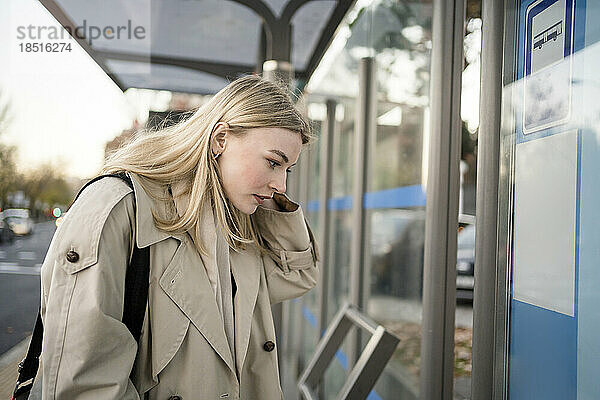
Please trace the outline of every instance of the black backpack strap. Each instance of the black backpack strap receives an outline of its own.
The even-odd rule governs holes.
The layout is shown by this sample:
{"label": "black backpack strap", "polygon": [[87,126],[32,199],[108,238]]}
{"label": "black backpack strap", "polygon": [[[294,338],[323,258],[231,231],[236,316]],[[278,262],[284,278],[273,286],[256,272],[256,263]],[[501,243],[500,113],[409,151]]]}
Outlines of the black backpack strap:
{"label": "black backpack strap", "polygon": [[107,174],[98,176],[85,183],[79,191],[75,197],[72,204],[76,201],[81,194],[88,186],[97,181],[103,178],[108,177],[114,177],[119,178],[122,180],[133,190],[133,184],[130,178],[126,173],[122,172],[120,172],[121,173]]}
{"label": "black backpack strap", "polygon": [[[133,242],[135,247],[126,271],[123,316],[122,320],[137,342],[139,342],[147,304],[149,280],[150,251],[149,246],[142,249],[138,248],[134,237]],[[42,350],[43,330],[41,315],[39,310],[26,357],[19,364],[18,370],[19,374],[13,396],[13,400],[27,400],[39,367],[39,358]],[[130,178],[124,173],[117,173],[98,176],[86,183],[79,191],[75,198],[74,203],[85,188],[97,181],[108,176],[120,178],[127,183],[129,187],[133,189],[133,184]]]}
{"label": "black backpack strap", "polygon": [[147,304],[149,283],[150,246],[140,249],[135,245],[131,261],[126,272],[124,302],[124,308],[122,321],[127,327],[137,342],[139,342]]}
{"label": "black backpack strap", "polygon": [[39,365],[39,357],[41,353],[43,330],[42,321],[40,311],[38,314],[26,357],[18,364],[18,373],[19,373],[13,395],[13,400],[23,400],[27,399],[31,390]]}

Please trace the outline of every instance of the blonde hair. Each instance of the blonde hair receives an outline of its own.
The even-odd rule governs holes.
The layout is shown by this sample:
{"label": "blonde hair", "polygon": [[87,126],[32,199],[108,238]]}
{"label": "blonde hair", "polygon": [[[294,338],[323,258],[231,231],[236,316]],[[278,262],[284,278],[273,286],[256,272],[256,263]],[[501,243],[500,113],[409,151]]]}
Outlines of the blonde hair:
{"label": "blonde hair", "polygon": [[[303,146],[311,144],[317,138],[311,134],[309,122],[296,108],[288,91],[281,84],[268,81],[256,75],[248,75],[233,81],[185,120],[175,125],[155,131],[141,131],[133,139],[108,157],[102,170],[104,174],[125,171],[133,172],[161,186],[166,191],[173,184],[184,184],[184,194],[189,195],[189,204],[183,215],[178,216],[176,212],[170,214],[172,218],[162,219],[152,211],[156,227],[170,233],[195,232],[194,238],[199,238],[200,228],[199,220],[205,207],[214,207],[216,218],[230,246],[237,250],[244,249],[246,243],[254,243],[262,254],[270,252],[255,228],[251,218],[234,207],[226,197],[218,171],[217,162],[212,156],[211,141],[215,125],[220,122],[226,122],[229,126],[229,133],[242,137],[248,129],[264,127],[276,127],[298,132],[301,136]],[[172,198],[166,196],[158,200],[166,201],[169,211],[175,208]],[[195,245],[202,254],[206,254],[204,244],[194,241]]]}

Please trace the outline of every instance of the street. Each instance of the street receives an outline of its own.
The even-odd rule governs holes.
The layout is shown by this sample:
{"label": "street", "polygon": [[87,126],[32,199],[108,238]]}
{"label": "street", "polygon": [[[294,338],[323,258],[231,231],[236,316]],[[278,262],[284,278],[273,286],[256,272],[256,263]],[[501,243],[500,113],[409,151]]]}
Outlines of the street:
{"label": "street", "polygon": [[53,221],[35,224],[33,233],[28,236],[15,238],[13,242],[0,243],[0,305],[0,355],[6,352],[30,334],[38,312],[40,300],[40,283],[39,274],[40,268],[56,228]]}

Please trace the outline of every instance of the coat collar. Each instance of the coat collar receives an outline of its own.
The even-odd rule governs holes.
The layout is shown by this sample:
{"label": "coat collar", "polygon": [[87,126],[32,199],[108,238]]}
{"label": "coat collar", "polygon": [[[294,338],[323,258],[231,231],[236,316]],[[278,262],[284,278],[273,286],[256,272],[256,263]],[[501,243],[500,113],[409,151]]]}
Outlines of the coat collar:
{"label": "coat collar", "polygon": [[143,248],[152,245],[170,237],[176,238],[181,241],[181,235],[165,232],[158,229],[154,222],[152,210],[161,218],[165,218],[169,216],[169,211],[167,208],[167,202],[158,200],[169,195],[165,188],[158,184],[152,181],[134,173],[128,172],[133,184],[134,193],[136,204],[136,243],[139,248]]}

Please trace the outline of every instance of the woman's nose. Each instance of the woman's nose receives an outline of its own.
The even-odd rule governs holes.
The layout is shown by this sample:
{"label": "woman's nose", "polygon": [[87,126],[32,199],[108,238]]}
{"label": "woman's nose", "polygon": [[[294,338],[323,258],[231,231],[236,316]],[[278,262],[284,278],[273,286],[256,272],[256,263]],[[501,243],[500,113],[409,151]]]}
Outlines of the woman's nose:
{"label": "woman's nose", "polygon": [[280,193],[285,193],[286,189],[286,184],[287,174],[285,173],[282,175],[278,174],[278,175],[271,183],[271,185],[272,189]]}

